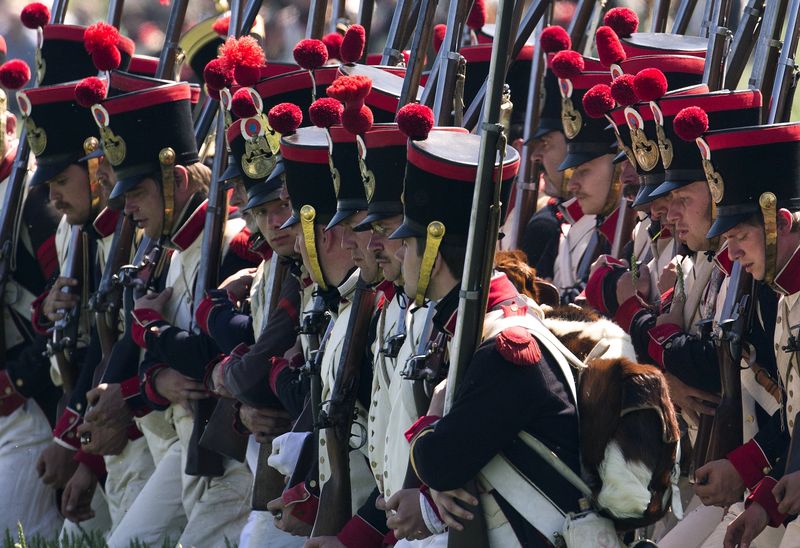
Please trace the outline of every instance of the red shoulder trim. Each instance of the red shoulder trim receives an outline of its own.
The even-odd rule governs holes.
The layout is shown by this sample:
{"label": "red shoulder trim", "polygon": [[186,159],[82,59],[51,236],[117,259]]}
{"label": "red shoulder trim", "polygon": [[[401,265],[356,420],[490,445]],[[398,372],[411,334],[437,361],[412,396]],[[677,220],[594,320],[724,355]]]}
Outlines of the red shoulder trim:
{"label": "red shoulder trim", "polygon": [[121,211],[107,207],[98,214],[93,223],[93,227],[102,238],[108,237],[114,233]]}
{"label": "red shoulder trim", "polygon": [[245,260],[254,264],[258,264],[262,262],[262,256],[250,249],[250,240],[251,232],[246,228],[244,228],[232,238],[229,244],[229,252],[233,252],[237,256]]}
{"label": "red shoulder trim", "polygon": [[42,272],[47,279],[53,276],[58,268],[58,263],[57,252],[55,242],[55,234],[53,234],[45,240],[45,241],[36,251],[36,258]]}
{"label": "red shoulder trim", "polygon": [[540,361],[542,357],[541,350],[536,340],[528,330],[520,326],[515,326],[504,330],[495,338],[495,344],[498,351],[503,358],[515,365],[521,366],[534,365]]}

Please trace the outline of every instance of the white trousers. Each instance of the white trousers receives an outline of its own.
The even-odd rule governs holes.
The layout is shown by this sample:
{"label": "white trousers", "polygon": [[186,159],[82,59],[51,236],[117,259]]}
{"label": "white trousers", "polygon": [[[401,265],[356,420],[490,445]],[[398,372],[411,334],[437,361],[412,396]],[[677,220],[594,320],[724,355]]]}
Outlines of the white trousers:
{"label": "white trousers", "polygon": [[111,519],[111,532],[117,527],[154,472],[155,466],[145,438],[141,437],[138,439],[129,441],[123,451],[118,455],[107,456],[104,458],[107,471],[107,477],[105,485],[105,493]]}
{"label": "white trousers", "polygon": [[5,471],[0,475],[0,535],[8,528],[16,540],[17,522],[22,524],[26,537],[30,538],[37,534],[47,538],[53,538],[61,528],[62,520],[58,512],[54,490],[41,482],[36,471],[36,463],[43,449],[48,446],[52,439],[51,429],[45,416],[34,400],[30,400],[8,416],[0,417],[0,468]]}

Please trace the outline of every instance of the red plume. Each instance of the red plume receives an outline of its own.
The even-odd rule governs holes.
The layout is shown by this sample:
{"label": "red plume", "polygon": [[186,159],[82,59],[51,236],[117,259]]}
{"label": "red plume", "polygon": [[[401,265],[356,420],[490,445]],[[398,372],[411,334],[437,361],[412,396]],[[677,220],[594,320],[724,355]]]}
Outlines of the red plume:
{"label": "red plume", "polygon": [[230,15],[225,15],[217,19],[212,26],[212,28],[216,33],[222,37],[227,37],[229,31],[230,19]]}
{"label": "red plume", "polygon": [[581,74],[584,69],[584,60],[581,54],[572,50],[564,50],[555,54],[551,60],[551,70],[558,78],[567,79],[575,77]]}
{"label": "red plume", "polygon": [[250,36],[243,36],[239,38],[229,37],[220,49],[220,58],[224,66],[229,70],[233,70],[234,77],[238,83],[244,86],[253,85],[259,79],[261,67],[265,66],[266,60],[264,52],[256,39]]}
{"label": "red plume", "polygon": [[203,73],[203,78],[209,88],[218,91],[223,88],[227,88],[232,85],[234,77],[233,71],[227,67],[221,59],[213,59],[205,66]]}
{"label": "red plume", "polygon": [[636,94],[640,101],[654,101],[662,97],[666,93],[668,86],[666,77],[661,70],[654,68],[647,68],[642,70],[635,76],[633,84]]}
{"label": "red plume", "polygon": [[632,9],[624,7],[610,9],[603,18],[603,23],[611,28],[621,37],[628,37],[637,31],[639,22],[638,16]]}
{"label": "red plume", "polygon": [[372,88],[372,80],[368,76],[362,75],[353,75],[351,76],[340,76],[327,88],[326,93],[328,97],[331,97],[345,104],[345,109],[357,109],[364,101],[369,94]]}
{"label": "red plume", "polygon": [[638,102],[638,98],[635,92],[634,85],[634,75],[628,74],[623,74],[615,79],[610,86],[611,94],[615,101],[621,106],[629,106]]}
{"label": "red plume", "polygon": [[101,21],[91,25],[85,29],[83,38],[86,51],[91,55],[97,52],[107,50],[111,48],[116,48],[120,37],[118,29],[111,25]]}
{"label": "red plume", "polygon": [[107,89],[104,81],[97,77],[88,77],[79,82],[76,86],[75,91],[75,98],[77,103],[81,106],[87,108],[102,101],[106,96]]}
{"label": "red plume", "polygon": [[695,106],[690,106],[680,111],[675,117],[673,123],[673,128],[676,134],[682,139],[690,142],[702,136],[709,129],[709,122],[707,114],[702,108]]}
{"label": "red plume", "polygon": [[409,103],[400,109],[395,117],[400,131],[412,140],[422,140],[426,139],[434,124],[434,119],[432,110],[428,107],[424,105],[415,103]]}
{"label": "red plume", "polygon": [[295,47],[293,51],[293,55],[296,62],[305,70],[313,70],[323,66],[328,59],[328,51],[326,46],[321,40],[311,39],[303,39]]}
{"label": "red plume", "polygon": [[601,63],[605,66],[609,67],[613,64],[618,64],[626,59],[626,54],[621,44],[617,35],[611,27],[607,26],[600,26],[596,32],[596,46]]}
{"label": "red plume", "polygon": [[50,19],[50,9],[45,5],[39,2],[35,2],[25,6],[22,10],[20,18],[24,26],[31,29],[42,28],[48,24]]}
{"label": "red plume", "polygon": [[0,66],[0,85],[7,89],[15,90],[20,89],[28,83],[31,77],[31,72],[29,67],[25,61],[18,59],[12,59]]}
{"label": "red plume", "polygon": [[372,110],[368,106],[364,105],[358,110],[353,109],[344,111],[341,118],[341,122],[348,131],[356,135],[362,135],[371,129],[374,121]]}
{"label": "red plume", "polygon": [[582,99],[584,110],[589,117],[596,118],[601,118],[609,111],[614,108],[615,102],[612,96],[610,86],[603,84],[597,84],[588,90],[584,95]]}
{"label": "red plume", "polygon": [[433,47],[437,54],[445,38],[447,29],[446,25],[442,24],[437,24],[433,30]]}
{"label": "red plume", "polygon": [[103,49],[97,51],[91,55],[92,62],[98,70],[103,71],[115,70],[121,65],[121,54],[118,48],[114,47],[113,48]]}
{"label": "red plume", "polygon": [[333,32],[326,35],[322,38],[322,41],[325,45],[327,49],[327,59],[340,59],[340,50],[343,40],[343,36],[337,32]]}
{"label": "red plume", "polygon": [[241,88],[234,93],[231,99],[231,110],[236,117],[241,118],[246,118],[254,116],[259,113],[248,88]]}
{"label": "red plume", "polygon": [[469,28],[475,30],[479,30],[485,25],[487,16],[484,0],[474,0],[472,7],[467,19],[466,23]]}
{"label": "red plume", "polygon": [[571,48],[571,40],[569,35],[565,29],[560,26],[548,26],[542,30],[539,41],[541,50],[545,53],[553,53]]}
{"label": "red plume", "polygon": [[362,57],[364,50],[366,40],[364,27],[358,24],[354,24],[348,28],[344,36],[340,49],[340,57],[342,62],[347,64],[356,62]]}
{"label": "red plume", "polygon": [[337,100],[329,97],[317,99],[309,108],[309,117],[311,121],[316,127],[327,128],[341,123],[344,106]]}
{"label": "red plume", "polygon": [[294,133],[302,122],[302,111],[298,106],[292,103],[283,102],[273,107],[268,113],[268,118],[269,124],[274,130],[283,135]]}

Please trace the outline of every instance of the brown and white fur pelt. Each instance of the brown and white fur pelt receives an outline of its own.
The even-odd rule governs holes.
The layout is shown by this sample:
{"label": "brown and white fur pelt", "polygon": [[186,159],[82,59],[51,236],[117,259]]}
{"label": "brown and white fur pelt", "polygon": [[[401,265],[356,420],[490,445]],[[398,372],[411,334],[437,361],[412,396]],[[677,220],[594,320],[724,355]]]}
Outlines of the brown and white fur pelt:
{"label": "brown and white fur pelt", "polygon": [[672,491],[671,475],[674,467],[679,434],[674,408],[670,400],[666,381],[662,373],[655,367],[635,363],[634,351],[629,336],[617,325],[591,311],[572,306],[545,309],[545,325],[578,357],[588,365],[579,374],[578,392],[582,455],[585,479],[592,489],[597,506],[612,519],[620,530],[627,530],[653,523],[662,517],[669,507]]}

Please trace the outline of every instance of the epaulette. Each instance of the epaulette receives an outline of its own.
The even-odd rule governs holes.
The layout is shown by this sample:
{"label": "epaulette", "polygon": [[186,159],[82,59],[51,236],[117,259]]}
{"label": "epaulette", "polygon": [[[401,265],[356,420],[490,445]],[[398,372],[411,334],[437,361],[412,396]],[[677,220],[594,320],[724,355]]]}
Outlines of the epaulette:
{"label": "epaulette", "polygon": [[530,365],[534,365],[540,361],[542,357],[542,353],[538,343],[533,335],[526,328],[519,326],[513,326],[505,329],[498,334],[495,340],[495,344],[498,351],[503,358],[515,365],[521,366]]}

